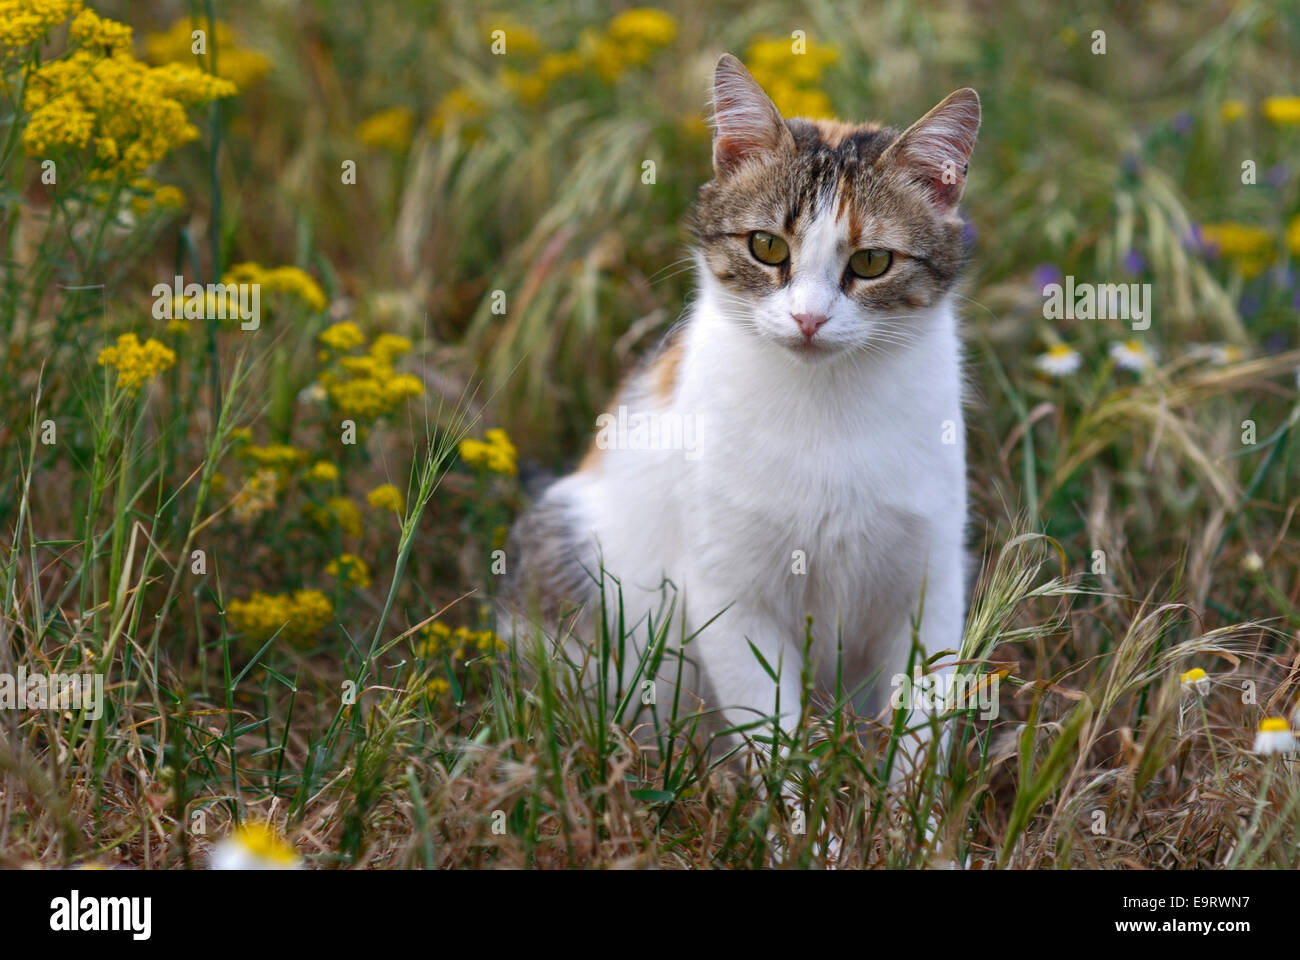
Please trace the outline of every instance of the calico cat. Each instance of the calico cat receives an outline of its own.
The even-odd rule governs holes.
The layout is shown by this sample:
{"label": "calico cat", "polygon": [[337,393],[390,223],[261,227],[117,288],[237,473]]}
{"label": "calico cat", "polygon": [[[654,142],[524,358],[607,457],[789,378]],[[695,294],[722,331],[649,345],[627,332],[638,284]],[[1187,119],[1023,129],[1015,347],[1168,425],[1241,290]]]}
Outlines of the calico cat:
{"label": "calico cat", "polygon": [[[804,669],[824,693],[833,693],[838,660],[846,692],[876,681],[858,701],[860,709],[878,709],[889,695],[889,677],[906,669],[916,618],[927,655],[959,649],[965,615],[967,506],[960,347],[953,298],[963,258],[962,223],[956,211],[980,120],[979,98],[972,89],[957,90],[903,133],[877,126],[783,117],[738,59],[724,54],[717,64],[714,85],[713,179],[700,189],[695,219],[699,296],[656,354],[626,381],[614,404],[618,429],[603,429],[577,471],[552,484],[515,526],[508,545],[516,613],[525,606],[554,626],[563,616],[569,649],[591,651],[603,587],[613,623],[621,592],[625,628],[624,683],[629,685],[647,639],[672,610],[669,644],[689,638],[678,696],[736,726],[773,713],[778,696],[783,724],[796,721]],[[678,663],[670,657],[659,664],[654,699],[662,719],[678,682]]]}

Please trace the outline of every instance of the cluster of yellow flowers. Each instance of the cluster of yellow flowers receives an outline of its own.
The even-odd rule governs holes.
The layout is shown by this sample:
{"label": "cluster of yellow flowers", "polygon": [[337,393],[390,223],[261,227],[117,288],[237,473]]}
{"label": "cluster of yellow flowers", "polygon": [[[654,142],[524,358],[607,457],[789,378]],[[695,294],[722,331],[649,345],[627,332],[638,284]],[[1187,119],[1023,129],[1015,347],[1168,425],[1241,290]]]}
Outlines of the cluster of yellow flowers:
{"label": "cluster of yellow flowers", "polygon": [[675,18],[666,12],[653,8],[634,8],[620,14],[614,18],[603,32],[590,28],[580,33],[578,51],[585,65],[589,66],[602,79],[611,83],[617,80],[628,67],[645,65],[656,51],[671,44],[676,34],[677,26]]}
{"label": "cluster of yellow flowers", "polygon": [[345,497],[330,497],[323,507],[310,503],[306,508],[307,515],[321,527],[327,530],[336,524],[345,535],[354,537],[360,535],[362,528],[362,519],[360,511],[354,502]]}
{"label": "cluster of yellow flowers", "polygon": [[375,338],[368,351],[359,355],[350,352],[365,345],[366,339],[356,324],[346,321],[332,325],[319,335],[319,340],[327,349],[322,352],[322,361],[334,361],[320,376],[318,381],[330,402],[345,415],[361,419],[377,418],[391,413],[408,398],[423,395],[423,383],[411,374],[399,374],[394,367],[394,360],[411,349],[409,338],[391,334],[383,334]]}
{"label": "cluster of yellow flowers", "polygon": [[517,471],[517,451],[504,430],[497,428],[486,431],[484,441],[468,438],[459,443],[459,453],[462,460],[471,467],[482,467],[492,472],[508,475],[515,475]]}
{"label": "cluster of yellow flowers", "polygon": [[247,525],[275,506],[279,492],[283,484],[282,476],[275,469],[263,468],[254,471],[241,488],[232,499],[231,513],[238,524]]}
{"label": "cluster of yellow flowers", "polygon": [[[1220,255],[1235,262],[1244,276],[1251,277],[1259,274],[1271,263],[1277,259],[1278,253],[1275,235],[1269,228],[1252,225],[1229,222],[1204,224],[1201,228],[1201,240],[1206,246],[1211,247]],[[1293,256],[1300,256],[1300,215],[1290,220],[1283,242]]]}
{"label": "cluster of yellow flowers", "polygon": [[209,55],[216,50],[216,75],[233,83],[240,89],[245,89],[263,77],[270,70],[270,60],[258,51],[241,47],[234,32],[224,21],[214,21],[211,37],[207,35],[207,20],[181,17],[166,32],[150,34],[145,39],[145,53],[150,62],[157,64],[198,62],[205,71],[211,62],[210,56],[195,54],[195,31],[202,31],[205,49]]}
{"label": "cluster of yellow flowers", "polygon": [[319,590],[309,589],[280,594],[270,594],[254,591],[247,600],[233,600],[228,605],[227,611],[235,627],[249,639],[255,642],[263,642],[283,627],[280,636],[301,647],[309,644],[333,618],[333,606],[327,596]]}
{"label": "cluster of yellow flowers", "polygon": [[114,346],[103,348],[98,355],[98,364],[117,370],[117,387],[134,394],[147,382],[161,372],[170,368],[175,363],[176,353],[152,337],[142,344],[135,333],[127,333],[119,336]]}
{"label": "cluster of yellow flowers", "polygon": [[[603,30],[593,27],[582,30],[575,49],[545,52],[538,37],[527,27],[494,19],[488,26],[504,31],[509,56],[535,60],[528,70],[505,68],[499,74],[500,83],[525,103],[535,103],[543,99],[555,83],[565,78],[590,73],[607,83],[614,83],[629,69],[647,64],[658,51],[670,45],[677,34],[677,20],[670,14],[654,7],[628,9],[614,17]],[[430,128],[436,133],[459,128],[482,115],[486,107],[468,86],[461,85],[450,91],[440,102],[430,118]]]}
{"label": "cluster of yellow flowers", "polygon": [[80,11],[82,7],[82,0],[0,0],[0,60],[19,54],[27,47],[43,39],[52,29]]}
{"label": "cluster of yellow flowers", "polygon": [[163,185],[149,177],[140,177],[132,180],[128,185],[132,195],[132,209],[138,214],[142,215],[154,208],[182,208],[185,204],[185,196],[183,191],[175,186]]}
{"label": "cluster of yellow flowers", "polygon": [[492,630],[472,631],[463,626],[452,629],[440,621],[435,621],[422,629],[419,634],[421,639],[416,648],[416,653],[420,658],[429,659],[446,655],[453,661],[462,661],[470,654],[482,656],[507,650],[506,644]]}
{"label": "cluster of yellow flowers", "polygon": [[23,109],[30,114],[21,138],[27,154],[46,158],[59,151],[85,149],[93,143],[92,178],[102,180],[138,176],[168,153],[198,137],[198,130],[187,118],[186,109],[237,93],[235,85],[189,66],[173,64],[152,68],[132,57],[130,27],[100,17],[88,9],[77,14],[70,27],[71,53],[30,69],[24,90]]}
{"label": "cluster of yellow flowers", "polygon": [[349,585],[358,589],[367,589],[371,583],[371,577],[367,566],[362,559],[352,553],[344,553],[327,565],[326,573],[332,577],[342,580]]}
{"label": "cluster of yellow flowers", "polygon": [[367,147],[400,151],[410,143],[414,129],[415,115],[409,108],[400,106],[386,109],[372,115],[358,125],[356,133],[357,139]]}
{"label": "cluster of yellow flowers", "polygon": [[306,272],[296,267],[286,266],[267,268],[253,262],[245,262],[231,266],[223,277],[223,284],[259,283],[262,293],[282,293],[296,298],[310,310],[317,313],[325,310],[328,305],[328,301],[320,285]]}
{"label": "cluster of yellow flowers", "polygon": [[325,460],[315,462],[307,472],[307,476],[310,481],[320,483],[332,483],[338,480],[339,474],[337,466]]}
{"label": "cluster of yellow flowers", "polygon": [[[753,76],[769,95],[783,116],[816,119],[834,117],[829,98],[819,86],[825,68],[838,62],[839,54],[837,47],[816,45],[809,39],[800,40],[763,35],[755,39],[747,49],[745,61]],[[796,42],[803,45],[802,52],[796,52]]]}
{"label": "cluster of yellow flowers", "polygon": [[390,510],[399,514],[403,513],[405,508],[404,494],[393,484],[383,484],[371,490],[367,495],[367,502],[372,508]]}
{"label": "cluster of yellow flowers", "polygon": [[295,447],[285,444],[271,444],[263,446],[245,446],[240,451],[240,456],[262,467],[272,469],[282,474],[290,472],[307,459],[305,452]]}
{"label": "cluster of yellow flowers", "polygon": [[[1300,96],[1275,96],[1264,99],[1260,104],[1260,113],[1271,123],[1278,126],[1300,125]],[[1219,109],[1220,118],[1226,123],[1232,123],[1245,117],[1249,111],[1247,103],[1239,99],[1229,99],[1222,102]]]}

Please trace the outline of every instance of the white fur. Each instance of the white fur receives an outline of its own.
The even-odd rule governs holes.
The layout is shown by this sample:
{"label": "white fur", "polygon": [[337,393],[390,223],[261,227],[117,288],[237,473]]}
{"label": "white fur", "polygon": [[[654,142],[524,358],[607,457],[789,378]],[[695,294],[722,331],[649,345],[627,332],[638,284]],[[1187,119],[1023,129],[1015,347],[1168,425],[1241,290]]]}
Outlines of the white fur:
{"label": "white fur", "polygon": [[[828,197],[794,256],[791,285],[753,305],[724,290],[701,261],[699,295],[680,334],[683,350],[675,390],[666,404],[655,393],[652,373],[627,392],[631,412],[671,413],[696,419],[699,449],[689,458],[680,450],[605,449],[595,466],[560,480],[545,495],[563,502],[579,537],[621,583],[628,625],[659,607],[661,581],[667,576],[680,589],[688,635],[722,613],[687,649],[704,674],[687,682],[709,708],[724,708],[728,723],[744,723],[773,710],[777,690],[745,642],[751,641],[773,667],[781,663],[780,709],[786,724],[797,718],[805,617],[813,616],[812,668],[817,685],[827,695],[834,692],[837,634],[842,640],[845,690],[853,690],[876,673],[873,707],[883,705],[892,675],[905,671],[914,617],[920,615],[920,641],[929,655],[959,648],[964,617],[966,488],[959,339],[950,298],[905,316],[872,317],[837,289],[850,249]],[[815,356],[796,349],[804,339],[790,314],[819,312],[831,317],[814,338],[823,348]],[[671,703],[670,675],[659,682],[658,704]],[[794,573],[796,550],[807,557],[807,574]],[[943,443],[947,424],[956,442]]]}

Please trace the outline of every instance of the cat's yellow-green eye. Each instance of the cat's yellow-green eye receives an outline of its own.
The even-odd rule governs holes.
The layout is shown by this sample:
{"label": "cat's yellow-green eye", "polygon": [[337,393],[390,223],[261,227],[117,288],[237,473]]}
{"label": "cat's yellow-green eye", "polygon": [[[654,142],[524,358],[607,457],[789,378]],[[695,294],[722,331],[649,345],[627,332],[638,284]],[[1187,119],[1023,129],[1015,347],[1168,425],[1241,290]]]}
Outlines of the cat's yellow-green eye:
{"label": "cat's yellow-green eye", "polygon": [[761,262],[770,265],[778,265],[786,261],[789,256],[789,250],[787,242],[779,237],[763,231],[757,231],[751,234],[749,242],[750,249],[753,256]]}
{"label": "cat's yellow-green eye", "polygon": [[849,267],[853,274],[859,278],[868,279],[879,277],[888,269],[892,262],[892,251],[880,249],[863,249],[854,253],[849,260]]}

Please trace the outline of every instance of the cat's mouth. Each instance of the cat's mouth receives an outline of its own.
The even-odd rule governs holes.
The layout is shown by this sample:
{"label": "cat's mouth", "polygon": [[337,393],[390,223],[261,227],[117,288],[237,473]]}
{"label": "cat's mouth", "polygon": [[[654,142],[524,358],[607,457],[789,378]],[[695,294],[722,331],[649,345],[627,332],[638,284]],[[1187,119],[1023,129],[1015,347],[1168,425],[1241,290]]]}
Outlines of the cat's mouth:
{"label": "cat's mouth", "polygon": [[808,362],[816,362],[830,358],[841,352],[839,346],[824,339],[815,337],[811,339],[800,337],[798,338],[782,338],[781,345],[790,353],[801,360]]}

